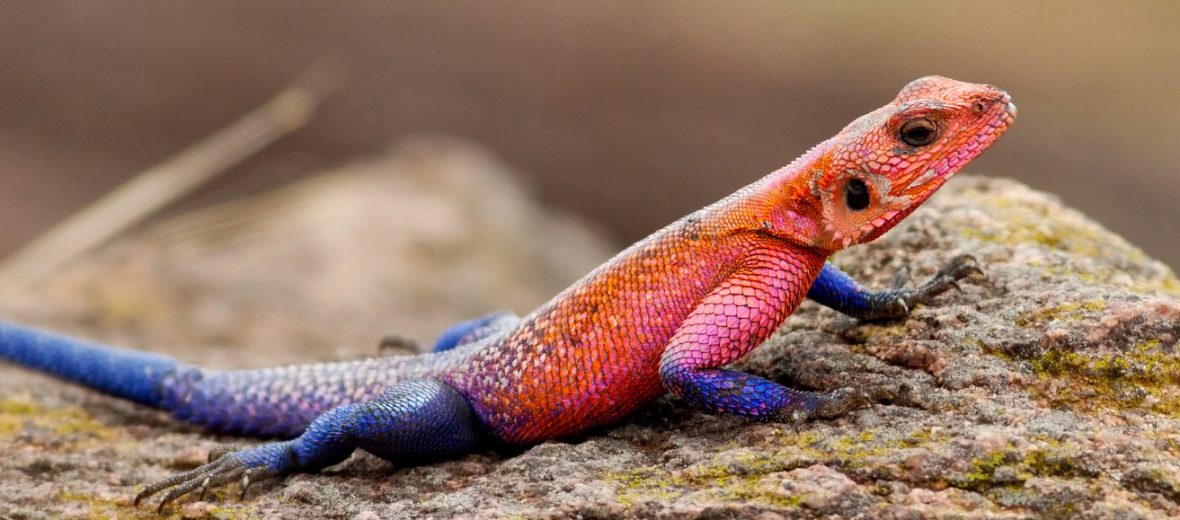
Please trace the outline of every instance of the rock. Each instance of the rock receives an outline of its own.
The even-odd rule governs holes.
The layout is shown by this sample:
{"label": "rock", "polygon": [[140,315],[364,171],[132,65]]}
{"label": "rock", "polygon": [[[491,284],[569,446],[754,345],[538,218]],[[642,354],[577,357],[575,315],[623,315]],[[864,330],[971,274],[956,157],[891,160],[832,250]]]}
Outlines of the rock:
{"label": "rock", "polygon": [[[872,287],[885,287],[904,265],[919,282],[956,254],[974,254],[986,274],[899,322],[861,323],[807,302],[774,337],[737,366],[793,386],[824,391],[847,386],[905,385],[898,399],[833,420],[800,425],[761,424],[691,410],[676,400],[662,399],[617,426],[515,452],[486,452],[435,465],[399,468],[361,454],[329,471],[256,487],[245,502],[233,501],[234,487],[207,498],[226,516],[402,518],[654,518],[1007,517],[1162,518],[1180,514],[1180,355],[1180,284],[1169,269],[1053,198],[1008,180],[962,176],[879,241],[838,254],[834,262]],[[10,316],[220,366],[258,366],[375,354],[378,336],[406,331],[423,340],[445,323],[504,306],[525,312],[602,260],[611,248],[592,229],[537,205],[492,160],[468,147],[421,142],[381,159],[263,199],[157,226],[113,246],[5,312]],[[106,478],[113,473],[151,481],[173,472],[177,453],[206,453],[221,441],[143,409],[5,366],[0,372],[0,449],[9,455],[2,473],[27,476],[0,481],[0,516],[46,517],[76,512],[80,506],[100,515],[129,514],[124,498],[130,490]]]}
{"label": "rock", "polygon": [[202,501],[183,503],[180,507],[180,517],[186,519],[195,519],[210,518],[212,514],[217,508],[214,504]]}

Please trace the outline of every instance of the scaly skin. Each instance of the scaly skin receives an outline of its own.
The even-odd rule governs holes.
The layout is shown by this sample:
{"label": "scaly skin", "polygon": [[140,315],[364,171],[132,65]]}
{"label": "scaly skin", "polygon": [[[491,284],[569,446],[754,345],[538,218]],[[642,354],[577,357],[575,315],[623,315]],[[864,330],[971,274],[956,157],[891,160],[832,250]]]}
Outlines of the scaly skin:
{"label": "scaly skin", "polygon": [[668,391],[699,407],[760,420],[799,421],[812,417],[835,417],[892,393],[889,389],[841,389],[826,395],[795,391],[760,377],[723,368],[763,342],[806,297],[861,319],[898,318],[977,270],[969,256],[954,259],[930,281],[914,289],[867,290],[825,260],[835,251],[876,238],[914,210],[964,165],[996,141],[1017,113],[1007,94],[994,87],[929,76],[909,83],[892,103],[861,117],[787,166],[636,243],[526,317],[498,313],[457,325],[443,334],[431,354],[249,371],[208,371],[164,357],[109,348],[9,324],[0,324],[0,357],[172,413],[175,417],[223,432],[286,439],[219,455],[206,465],[146,487],[135,501],[167,489],[160,507],[188,493],[240,480],[243,494],[251,482],[297,471],[311,471],[341,462],[358,447],[395,462],[430,460],[467,452],[482,442],[528,444],[576,433],[617,420]]}

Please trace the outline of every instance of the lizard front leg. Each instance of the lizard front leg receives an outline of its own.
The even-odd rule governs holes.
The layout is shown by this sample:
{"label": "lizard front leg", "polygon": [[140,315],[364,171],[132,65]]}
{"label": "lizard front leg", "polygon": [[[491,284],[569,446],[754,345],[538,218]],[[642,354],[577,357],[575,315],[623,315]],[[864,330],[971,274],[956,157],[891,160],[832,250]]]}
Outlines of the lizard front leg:
{"label": "lizard front leg", "polygon": [[708,295],[690,314],[670,340],[662,355],[659,370],[661,379],[667,391],[697,406],[722,413],[739,415],[763,421],[782,420],[797,422],[810,418],[835,418],[890,394],[874,389],[866,392],[846,388],[823,394],[794,390],[769,380],[743,372],[719,368],[740,358],[766,339],[801,300],[822,260],[803,253],[792,255],[790,251],[769,250],[754,256]]}
{"label": "lizard front leg", "polygon": [[480,441],[476,419],[469,404],[454,388],[443,382],[432,380],[414,380],[395,384],[373,399],[339,406],[319,415],[300,436],[287,441],[271,442],[240,450],[223,452],[208,464],[149,485],[135,498],[135,503],[164,490],[169,490],[159,504],[160,510],[174,500],[195,491],[203,495],[207,489],[237,481],[241,482],[243,496],[251,483],[291,473],[314,471],[342,462],[357,448],[395,462],[436,459],[468,452]]}
{"label": "lizard front leg", "polygon": [[891,290],[875,291],[865,288],[830,262],[826,262],[821,272],[807,293],[807,297],[821,304],[858,319],[867,320],[878,320],[906,317],[917,304],[929,304],[934,297],[956,286],[958,281],[974,274],[982,274],[974,258],[968,255],[961,255],[955,257],[928,281],[914,288],[903,288],[906,276],[900,276]]}

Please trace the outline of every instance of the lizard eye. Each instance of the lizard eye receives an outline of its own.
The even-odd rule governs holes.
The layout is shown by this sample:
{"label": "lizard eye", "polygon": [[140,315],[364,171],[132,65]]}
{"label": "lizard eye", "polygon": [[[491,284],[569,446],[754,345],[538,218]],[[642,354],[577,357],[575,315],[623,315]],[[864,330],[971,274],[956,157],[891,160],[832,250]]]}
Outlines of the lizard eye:
{"label": "lizard eye", "polygon": [[854,178],[849,181],[844,188],[846,204],[850,210],[858,211],[863,210],[868,207],[870,203],[869,190],[867,185],[862,179]]}
{"label": "lizard eye", "polygon": [[937,127],[932,121],[923,118],[906,121],[902,126],[899,133],[900,138],[905,144],[916,147],[929,144],[934,141],[938,133]]}

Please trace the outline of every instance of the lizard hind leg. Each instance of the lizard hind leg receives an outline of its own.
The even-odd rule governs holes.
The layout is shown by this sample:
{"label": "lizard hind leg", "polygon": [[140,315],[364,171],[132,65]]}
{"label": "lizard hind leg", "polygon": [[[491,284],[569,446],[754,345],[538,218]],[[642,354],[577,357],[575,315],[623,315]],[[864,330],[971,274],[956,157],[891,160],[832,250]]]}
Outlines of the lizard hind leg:
{"label": "lizard hind leg", "polygon": [[431,350],[433,352],[441,352],[453,349],[458,346],[482,340],[497,335],[502,334],[516,327],[521,321],[520,317],[509,311],[497,311],[484,316],[455,324],[442,333]]}
{"label": "lizard hind leg", "polygon": [[[444,330],[437,339],[430,351],[436,353],[451,350],[459,346],[483,340],[506,332],[516,327],[521,321],[520,317],[509,311],[498,311],[480,317],[457,323]],[[396,334],[390,334],[383,337],[379,345],[380,352],[384,355],[388,353],[404,354],[422,352],[417,343],[412,339]]]}
{"label": "lizard hind leg", "polygon": [[480,440],[476,418],[468,402],[451,385],[435,380],[412,380],[395,384],[370,400],[335,407],[318,416],[301,435],[291,440],[266,443],[222,454],[204,465],[149,485],[138,494],[134,503],[166,490],[159,506],[161,511],[168,503],[195,491],[203,496],[207,489],[239,481],[242,495],[255,482],[292,473],[314,471],[342,462],[358,448],[394,462],[413,462],[450,457],[470,451]]}

